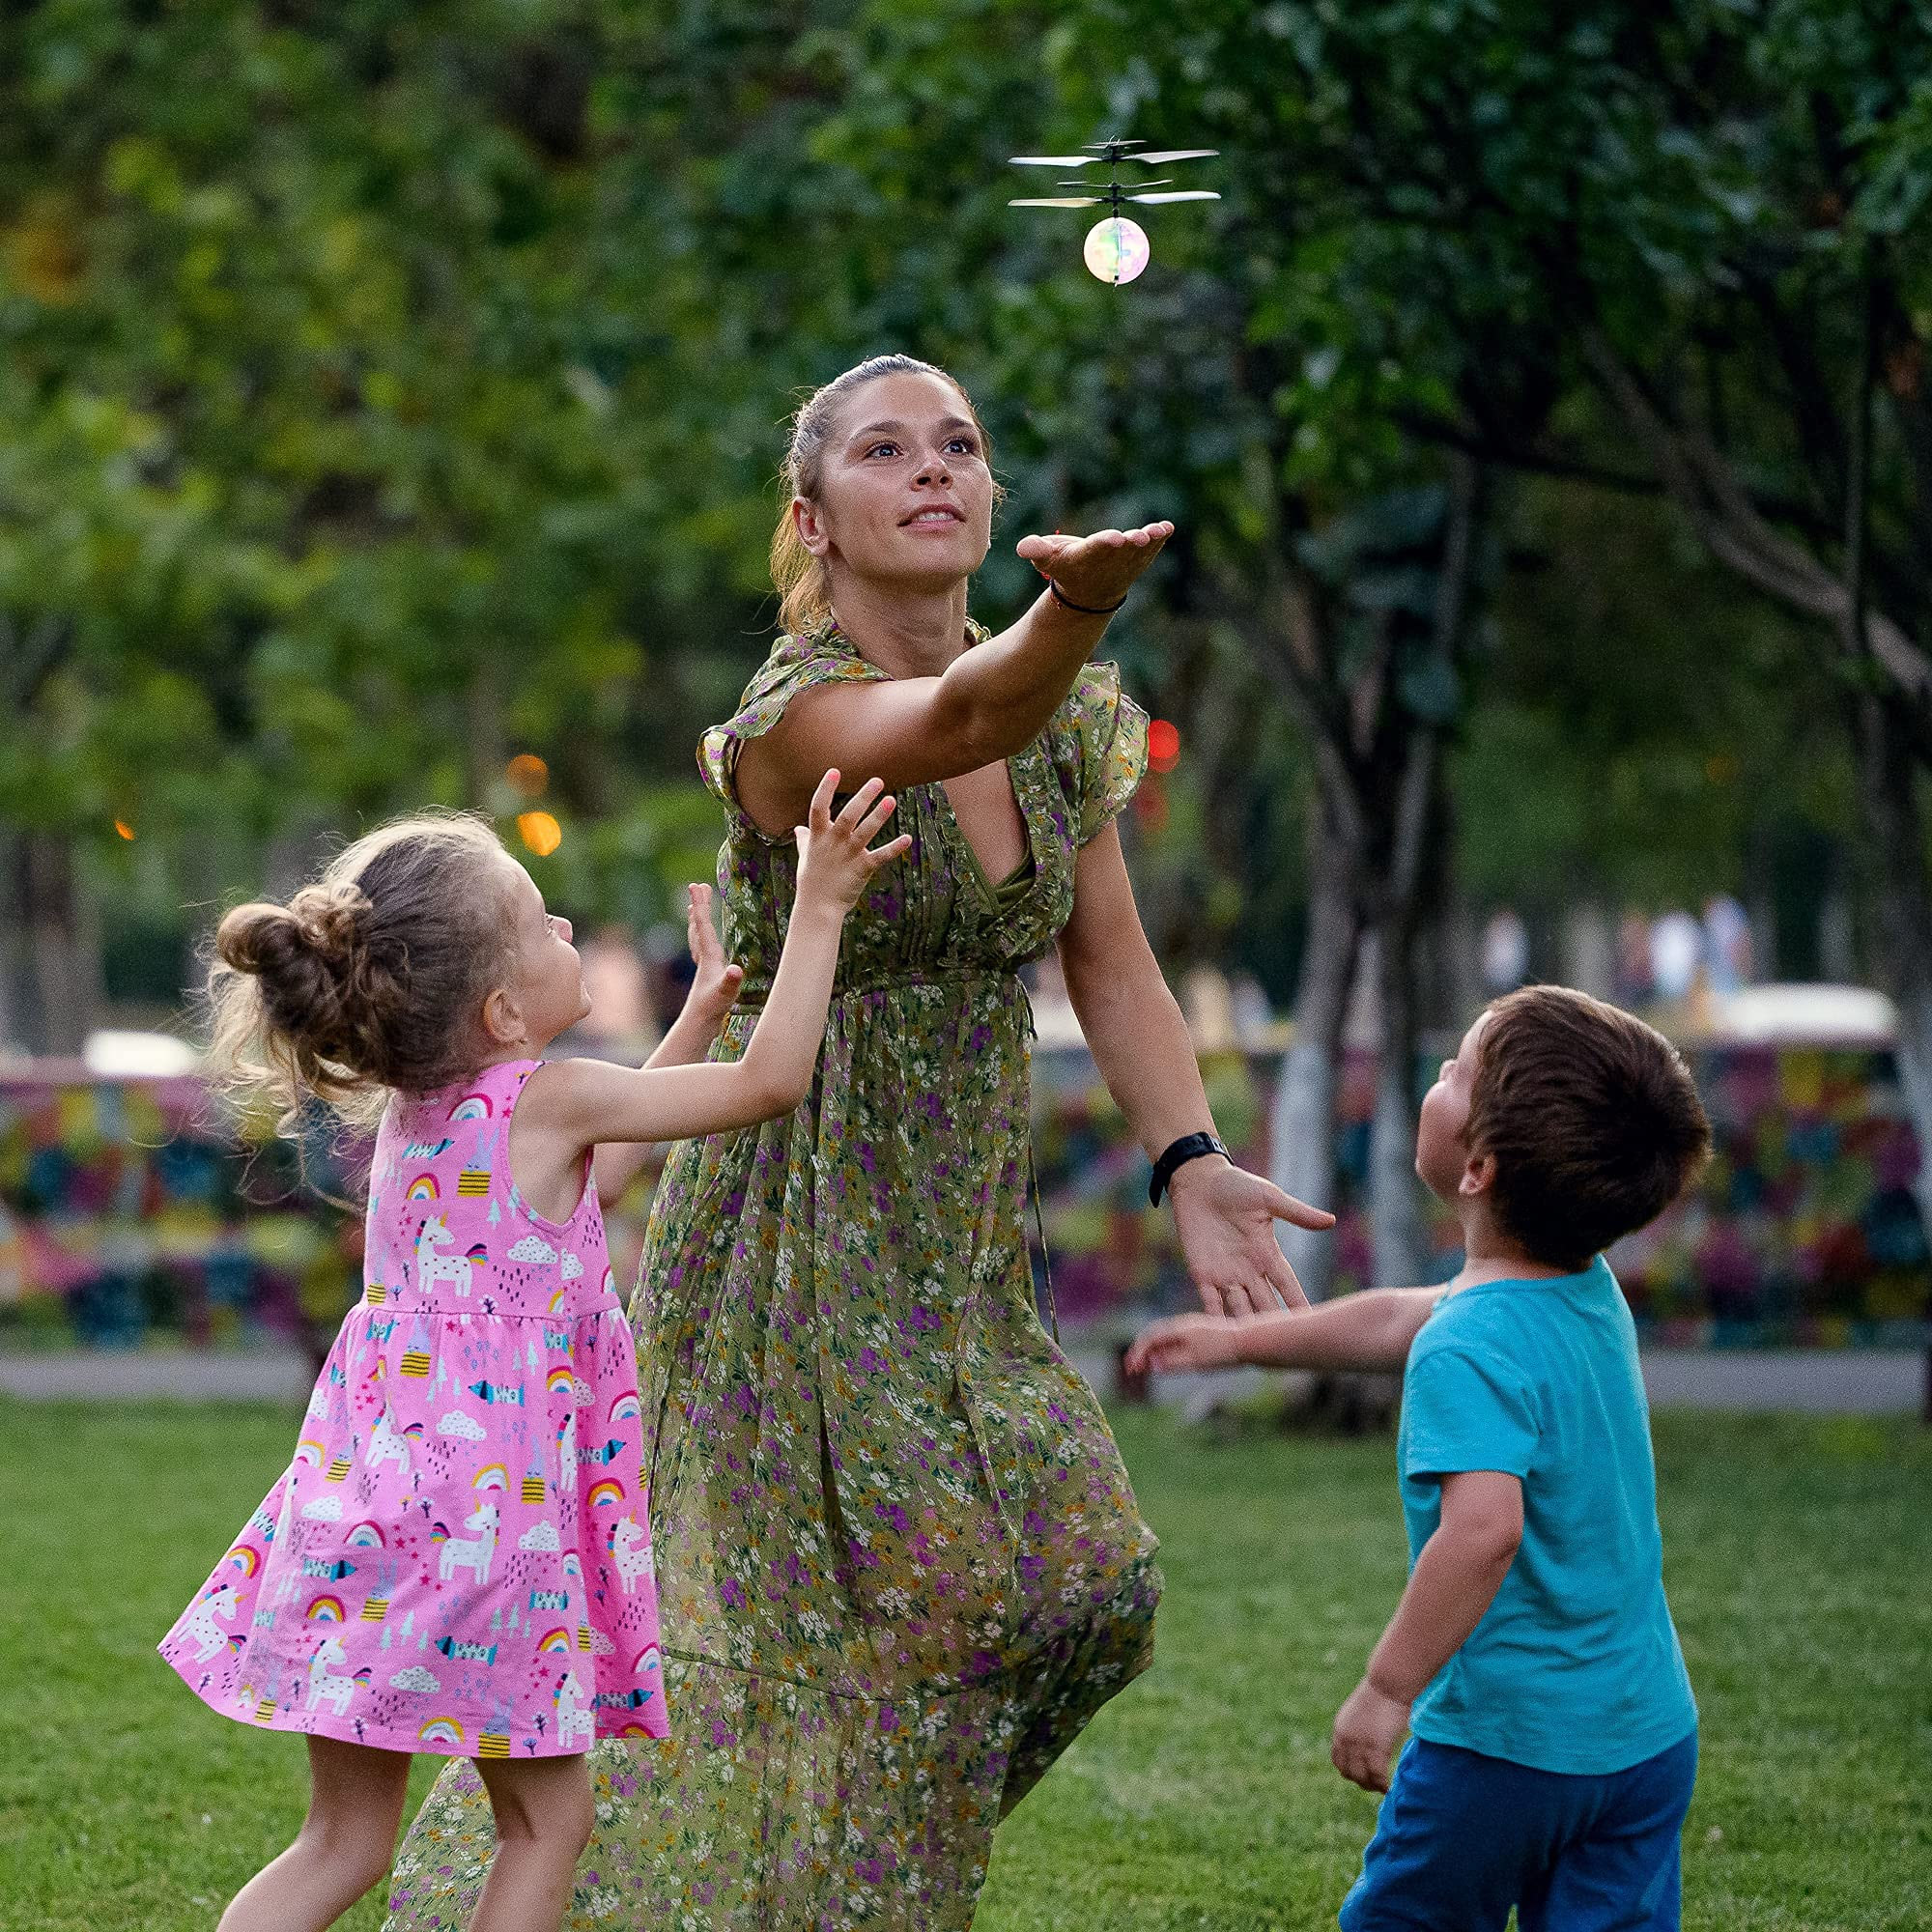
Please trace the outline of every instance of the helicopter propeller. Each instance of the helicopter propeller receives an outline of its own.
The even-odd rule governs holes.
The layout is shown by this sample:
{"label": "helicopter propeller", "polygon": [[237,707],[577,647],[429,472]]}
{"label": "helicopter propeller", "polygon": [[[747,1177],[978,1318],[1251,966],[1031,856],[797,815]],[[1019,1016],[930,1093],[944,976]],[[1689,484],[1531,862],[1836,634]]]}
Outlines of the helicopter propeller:
{"label": "helicopter propeller", "polygon": [[1215,156],[1217,150],[1181,149],[1142,152],[1138,139],[1116,137],[1087,145],[1087,152],[1077,156],[1027,156],[1010,157],[1013,165],[1082,170],[1096,162],[1105,163],[1108,177],[1104,185],[1091,176],[1062,181],[1054,185],[1076,192],[1055,196],[1011,198],[1009,206],[1038,208],[1074,208],[1103,206],[1110,212],[1088,235],[1082,255],[1091,272],[1116,286],[1135,278],[1146,267],[1151,253],[1146,233],[1120,212],[1123,203],[1160,204],[1221,199],[1218,191],[1167,188],[1167,178],[1139,176],[1121,183],[1118,168],[1123,160],[1152,165]]}

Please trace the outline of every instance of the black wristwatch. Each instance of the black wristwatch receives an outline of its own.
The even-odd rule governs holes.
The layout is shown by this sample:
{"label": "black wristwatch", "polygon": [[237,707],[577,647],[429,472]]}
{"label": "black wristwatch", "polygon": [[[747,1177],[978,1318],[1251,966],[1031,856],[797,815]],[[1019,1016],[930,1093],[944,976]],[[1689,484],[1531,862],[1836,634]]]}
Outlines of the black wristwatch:
{"label": "black wristwatch", "polygon": [[1153,1165],[1149,1190],[1150,1204],[1157,1207],[1175,1173],[1180,1166],[1193,1159],[1210,1153],[1217,1153],[1233,1161],[1224,1143],[1212,1132],[1195,1132],[1176,1140],[1165,1150]]}

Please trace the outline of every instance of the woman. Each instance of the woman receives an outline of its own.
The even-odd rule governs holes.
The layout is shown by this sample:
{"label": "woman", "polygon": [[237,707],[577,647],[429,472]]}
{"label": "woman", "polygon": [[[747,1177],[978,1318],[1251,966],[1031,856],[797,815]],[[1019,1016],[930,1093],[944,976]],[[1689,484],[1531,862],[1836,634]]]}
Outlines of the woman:
{"label": "woman", "polygon": [[[717,1052],[739,1054],[755,1021],[794,893],[792,831],[820,774],[884,778],[915,844],[851,917],[814,1095],[786,1122],[677,1149],[660,1184],[634,1311],[674,1745],[601,1754],[598,1831],[582,1868],[571,1925],[818,1932],[852,1924],[954,1929],[970,1924],[996,1826],[1105,1700],[1147,1663],[1160,1578],[1099,1406],[1037,1321],[1025,1241],[1031,1021],[1017,968],[1058,943],[1067,987],[1099,1068],[1170,1189],[1187,1264],[1210,1312],[1244,1313],[1301,1297],[1272,1235],[1272,1217],[1329,1224],[1204,1143],[1212,1122],[1183,1022],[1142,933],[1114,822],[1144,771],[1146,719],[1088,653],[1173,526],[1021,541],[1049,584],[1019,623],[993,639],[966,617],[967,582],[987,554],[996,490],[980,421],[960,387],[931,365],[890,355],[847,371],[799,412],[786,471],[793,492],[773,545],[786,631],[733,719],[705,735],[699,762],[731,820],[723,857],[726,949],[748,974]],[[488,1856],[488,1816],[471,1776],[440,1784],[403,1849],[391,1932],[462,1924]]]}

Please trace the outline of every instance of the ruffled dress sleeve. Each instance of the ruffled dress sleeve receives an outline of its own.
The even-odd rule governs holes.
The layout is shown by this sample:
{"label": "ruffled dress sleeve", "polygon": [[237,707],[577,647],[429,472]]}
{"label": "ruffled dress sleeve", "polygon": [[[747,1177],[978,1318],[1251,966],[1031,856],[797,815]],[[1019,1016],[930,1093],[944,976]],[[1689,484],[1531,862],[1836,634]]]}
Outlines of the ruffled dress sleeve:
{"label": "ruffled dress sleeve", "polygon": [[740,805],[735,786],[736,765],[744,744],[772,730],[798,693],[825,683],[877,681],[889,675],[860,656],[836,631],[827,631],[806,636],[783,636],[743,694],[740,708],[732,718],[708,729],[698,743],[697,761],[704,783],[724,804],[734,822],[754,832],[758,829]]}
{"label": "ruffled dress sleeve", "polygon": [[1056,719],[1056,762],[1069,804],[1078,845],[1084,847],[1126,808],[1148,768],[1148,713],[1122,692],[1118,666],[1110,662],[1086,665]]}

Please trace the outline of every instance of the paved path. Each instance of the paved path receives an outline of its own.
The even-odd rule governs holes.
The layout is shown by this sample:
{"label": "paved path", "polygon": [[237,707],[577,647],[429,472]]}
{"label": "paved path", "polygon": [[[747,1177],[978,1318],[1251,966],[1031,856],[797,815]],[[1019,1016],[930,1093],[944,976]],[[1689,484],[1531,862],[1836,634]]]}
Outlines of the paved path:
{"label": "paved path", "polygon": [[[1919,1351],[1821,1350],[1811,1351],[1651,1351],[1642,1358],[1652,1406],[1725,1409],[1880,1413],[1918,1411],[1925,1397],[1928,1360]],[[298,1402],[313,1384],[307,1358],[293,1350],[228,1352],[184,1351],[98,1351],[0,1355],[0,1393],[33,1399],[128,1400],[151,1398]],[[1226,1376],[1176,1376],[1158,1378],[1155,1397],[1194,1414],[1267,1385],[1264,1371],[1241,1371]],[[1068,1350],[1076,1366],[1103,1395],[1112,1395],[1114,1354],[1074,1342]]]}

